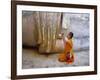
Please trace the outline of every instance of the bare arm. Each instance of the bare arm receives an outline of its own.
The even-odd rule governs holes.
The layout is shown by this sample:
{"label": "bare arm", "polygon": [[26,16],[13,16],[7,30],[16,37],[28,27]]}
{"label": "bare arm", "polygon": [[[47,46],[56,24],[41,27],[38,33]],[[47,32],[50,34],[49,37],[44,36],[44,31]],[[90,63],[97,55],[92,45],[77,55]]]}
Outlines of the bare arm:
{"label": "bare arm", "polygon": [[63,33],[62,36],[62,38],[65,45],[66,42],[66,40]]}

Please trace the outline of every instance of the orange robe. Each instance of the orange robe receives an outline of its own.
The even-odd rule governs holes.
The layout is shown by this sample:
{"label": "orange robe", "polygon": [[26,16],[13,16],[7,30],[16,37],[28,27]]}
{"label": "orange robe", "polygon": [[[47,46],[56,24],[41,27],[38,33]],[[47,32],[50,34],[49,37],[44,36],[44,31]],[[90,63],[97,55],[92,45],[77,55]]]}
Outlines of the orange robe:
{"label": "orange robe", "polygon": [[74,61],[74,55],[72,51],[73,46],[72,39],[68,40],[65,42],[65,45],[64,52],[59,55],[59,61],[61,62],[65,62],[69,64],[73,63]]}

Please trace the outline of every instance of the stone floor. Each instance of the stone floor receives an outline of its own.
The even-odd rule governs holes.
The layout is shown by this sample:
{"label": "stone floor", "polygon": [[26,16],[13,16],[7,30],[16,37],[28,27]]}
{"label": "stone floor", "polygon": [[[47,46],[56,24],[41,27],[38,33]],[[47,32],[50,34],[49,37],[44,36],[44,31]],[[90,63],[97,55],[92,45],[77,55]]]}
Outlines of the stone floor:
{"label": "stone floor", "polygon": [[66,62],[59,62],[58,59],[58,55],[61,53],[56,53],[48,55],[39,54],[36,50],[32,49],[23,49],[22,57],[23,55],[22,60],[22,68],[25,69],[38,68],[42,68],[57,67],[66,67],[71,66],[69,67],[74,66],[88,66],[89,64],[89,50],[83,51],[81,51],[75,52],[75,59],[74,63],[69,65],[69,64],[64,63]]}

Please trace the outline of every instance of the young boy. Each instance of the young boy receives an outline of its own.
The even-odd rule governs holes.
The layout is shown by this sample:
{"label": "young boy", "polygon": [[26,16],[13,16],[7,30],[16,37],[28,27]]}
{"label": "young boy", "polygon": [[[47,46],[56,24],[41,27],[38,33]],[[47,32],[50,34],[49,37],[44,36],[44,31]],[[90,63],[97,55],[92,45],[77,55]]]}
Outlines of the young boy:
{"label": "young boy", "polygon": [[61,62],[65,62],[69,64],[73,63],[74,61],[74,55],[72,51],[73,47],[73,41],[72,43],[73,33],[71,32],[69,32],[67,36],[68,37],[63,37],[64,45],[64,52],[59,55],[59,59],[57,59]]}

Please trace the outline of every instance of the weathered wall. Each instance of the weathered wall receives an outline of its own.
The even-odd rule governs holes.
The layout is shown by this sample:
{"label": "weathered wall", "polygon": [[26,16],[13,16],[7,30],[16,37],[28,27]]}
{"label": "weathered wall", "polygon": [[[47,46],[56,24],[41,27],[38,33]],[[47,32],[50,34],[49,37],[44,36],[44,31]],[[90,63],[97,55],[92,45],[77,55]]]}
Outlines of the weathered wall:
{"label": "weathered wall", "polygon": [[[35,12],[23,11],[23,26],[22,28],[23,32],[22,30],[23,44],[25,45],[34,46],[38,44],[41,44],[40,49],[40,51],[44,51],[46,52],[50,51],[49,52],[54,50],[55,51],[62,51],[64,47],[63,41],[58,39],[57,40],[57,35],[59,35],[59,33],[64,32],[65,36],[66,36],[68,32],[72,31],[74,34],[73,42],[74,44],[74,50],[81,50],[88,49],[89,47],[89,14],[87,14],[83,13],[85,14],[80,13],[82,14],[76,13],[63,13],[63,17],[61,19],[61,13],[57,13],[43,12]],[[61,26],[61,22],[62,20],[62,24]]]}
{"label": "weathered wall", "polygon": [[31,46],[35,46],[37,43],[37,35],[36,37],[37,34],[36,27],[34,23],[35,23],[33,12],[28,12],[30,11],[26,12],[23,11],[22,22],[22,44],[24,45]]}
{"label": "weathered wall", "polygon": [[63,16],[63,25],[62,23],[63,30],[65,33],[65,35],[67,31],[67,33],[71,31],[74,33],[73,44],[74,42],[74,49],[77,50],[88,49],[89,47],[89,14],[83,13],[85,14],[81,13],[82,14],[78,13],[64,13]]}

